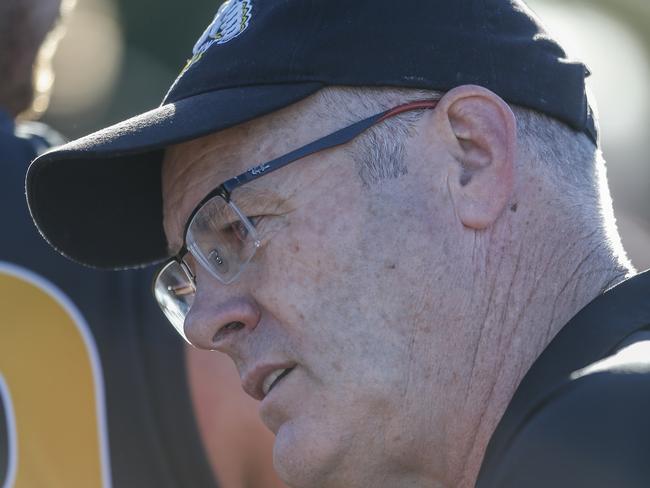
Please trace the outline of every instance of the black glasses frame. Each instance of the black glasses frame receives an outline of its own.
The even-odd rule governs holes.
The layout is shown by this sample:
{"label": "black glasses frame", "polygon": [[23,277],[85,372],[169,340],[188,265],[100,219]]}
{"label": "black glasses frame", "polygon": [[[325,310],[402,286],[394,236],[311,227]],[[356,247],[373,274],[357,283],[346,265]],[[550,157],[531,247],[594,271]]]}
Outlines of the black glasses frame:
{"label": "black glasses frame", "polygon": [[239,187],[284,167],[291,163],[318,152],[348,143],[373,126],[402,113],[417,110],[434,109],[438,104],[439,100],[428,100],[403,104],[352,124],[277,158],[254,167],[239,175],[227,180],[208,193],[194,208],[185,225],[183,236],[183,246],[177,254],[164,262],[160,269],[164,269],[172,260],[184,265],[183,257],[187,254],[186,238],[189,227],[194,217],[204,204],[216,196],[223,198],[226,202],[230,202],[232,192]]}

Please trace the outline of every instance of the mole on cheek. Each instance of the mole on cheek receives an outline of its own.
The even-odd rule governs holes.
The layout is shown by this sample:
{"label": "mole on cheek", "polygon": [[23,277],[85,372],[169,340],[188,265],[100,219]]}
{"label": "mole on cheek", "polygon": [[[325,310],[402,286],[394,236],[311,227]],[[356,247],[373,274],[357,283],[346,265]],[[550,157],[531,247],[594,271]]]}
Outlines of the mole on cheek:
{"label": "mole on cheek", "polygon": [[293,253],[298,253],[300,250],[300,246],[298,241],[294,241],[291,247]]}

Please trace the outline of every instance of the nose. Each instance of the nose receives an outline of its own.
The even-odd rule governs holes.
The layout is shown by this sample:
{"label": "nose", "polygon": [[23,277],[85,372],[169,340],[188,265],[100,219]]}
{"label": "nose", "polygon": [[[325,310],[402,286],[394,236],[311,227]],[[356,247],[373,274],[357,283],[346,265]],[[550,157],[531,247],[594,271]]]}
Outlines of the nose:
{"label": "nose", "polygon": [[189,342],[197,348],[211,350],[219,350],[223,352],[229,352],[236,344],[237,339],[242,337],[248,332],[254,330],[260,320],[261,314],[259,307],[251,298],[241,296],[219,297],[200,297],[198,293],[194,302],[185,320],[184,331]]}

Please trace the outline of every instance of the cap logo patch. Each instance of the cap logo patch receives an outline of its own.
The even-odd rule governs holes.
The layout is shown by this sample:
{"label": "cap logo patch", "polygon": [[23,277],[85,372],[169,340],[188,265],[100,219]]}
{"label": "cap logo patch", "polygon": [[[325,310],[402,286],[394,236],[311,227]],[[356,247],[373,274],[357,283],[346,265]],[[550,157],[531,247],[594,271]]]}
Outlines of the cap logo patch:
{"label": "cap logo patch", "polygon": [[249,24],[251,18],[252,8],[252,4],[251,0],[226,0],[219,9],[212,22],[195,45],[193,51],[194,55],[204,52],[214,44],[224,44],[237,37],[245,31]]}
{"label": "cap logo patch", "polygon": [[240,35],[248,28],[252,15],[252,0],[227,0],[221,6],[211,23],[196,43],[193,49],[193,55],[188,61],[170,88],[168,94],[172,91],[186,72],[196,63],[200,60],[205,52],[214,44],[224,44],[232,40]]}

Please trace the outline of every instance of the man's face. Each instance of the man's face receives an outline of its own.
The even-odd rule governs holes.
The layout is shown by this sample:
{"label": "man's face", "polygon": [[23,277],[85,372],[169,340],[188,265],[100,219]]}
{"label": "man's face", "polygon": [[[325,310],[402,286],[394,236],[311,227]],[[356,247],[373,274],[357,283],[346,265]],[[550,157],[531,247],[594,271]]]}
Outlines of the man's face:
{"label": "man's face", "polygon": [[[189,258],[197,280],[197,296],[185,323],[186,335],[196,346],[223,351],[234,360],[248,393],[263,398],[259,407],[262,420],[276,435],[274,460],[281,477],[293,486],[365,486],[418,462],[412,453],[428,456],[437,451],[428,464],[432,470],[444,469],[444,445],[459,401],[450,387],[459,388],[460,364],[457,353],[462,333],[450,319],[460,306],[447,299],[454,286],[452,281],[440,286],[444,276],[453,276],[451,237],[443,230],[444,220],[435,216],[445,202],[444,180],[431,165],[418,164],[419,136],[408,142],[409,174],[369,188],[361,183],[356,165],[343,147],[317,153],[234,191],[233,200],[267,229],[269,236],[237,282],[223,286]],[[269,117],[167,150],[163,173],[163,190],[166,233],[174,253],[181,247],[184,226],[195,205],[211,190],[225,180],[343,126],[343,122],[305,116],[304,103]],[[293,367],[264,397],[261,386],[272,372]]]}

